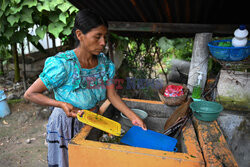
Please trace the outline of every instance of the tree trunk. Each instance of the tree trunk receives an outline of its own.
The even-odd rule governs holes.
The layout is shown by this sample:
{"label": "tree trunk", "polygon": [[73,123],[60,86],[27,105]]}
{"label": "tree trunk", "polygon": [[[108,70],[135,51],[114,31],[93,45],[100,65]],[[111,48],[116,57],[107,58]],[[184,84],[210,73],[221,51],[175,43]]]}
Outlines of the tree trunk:
{"label": "tree trunk", "polygon": [[46,39],[47,45],[47,49],[49,49],[49,36],[46,32]]}
{"label": "tree trunk", "polygon": [[163,58],[160,54],[160,48],[157,48],[155,52],[157,59],[158,62],[160,66],[165,77],[166,81],[167,82],[165,82],[167,86],[169,82],[168,79],[168,70],[165,70],[162,64],[162,60]]}
{"label": "tree trunk", "polygon": [[21,43],[22,57],[23,71],[23,80],[24,90],[26,91],[27,90],[26,77],[26,65],[25,58],[24,49],[24,45],[25,44]]}
{"label": "tree trunk", "polygon": [[19,63],[18,59],[17,44],[15,43],[13,44],[12,45],[12,51],[14,63],[15,75],[14,82],[19,82],[20,80],[20,74]]}
{"label": "tree trunk", "polygon": [[4,75],[3,62],[4,61],[0,60],[0,75]]}
{"label": "tree trunk", "polygon": [[114,63],[114,58],[113,51],[113,47],[111,41],[112,40],[108,40],[108,46],[109,50],[107,51],[109,51],[109,55],[112,62]]}
{"label": "tree trunk", "polygon": [[27,43],[29,54],[31,53],[30,48],[30,43],[27,37]]}
{"label": "tree trunk", "polygon": [[57,52],[56,41],[55,37],[52,35],[50,37],[52,40],[53,47],[52,45],[54,51]]}

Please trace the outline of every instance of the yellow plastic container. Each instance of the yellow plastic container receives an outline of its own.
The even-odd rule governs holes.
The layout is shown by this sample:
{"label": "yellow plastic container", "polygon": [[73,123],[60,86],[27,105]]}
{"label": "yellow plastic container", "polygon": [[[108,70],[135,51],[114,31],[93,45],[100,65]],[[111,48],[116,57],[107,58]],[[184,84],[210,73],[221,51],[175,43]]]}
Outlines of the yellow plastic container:
{"label": "yellow plastic container", "polygon": [[83,109],[84,113],[81,117],[78,113],[77,116],[77,118],[79,121],[84,123],[101,130],[114,135],[116,136],[120,136],[121,134],[121,124],[117,122],[107,118],[101,115],[95,113],[88,110],[84,110]]}

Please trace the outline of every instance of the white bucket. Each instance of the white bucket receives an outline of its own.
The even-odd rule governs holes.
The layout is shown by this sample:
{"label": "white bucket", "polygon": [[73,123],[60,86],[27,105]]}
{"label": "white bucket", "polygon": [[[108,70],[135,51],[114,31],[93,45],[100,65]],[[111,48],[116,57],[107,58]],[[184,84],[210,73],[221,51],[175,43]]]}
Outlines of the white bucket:
{"label": "white bucket", "polygon": [[[122,113],[121,112],[122,120],[121,124],[125,126],[121,127],[126,131],[127,130],[133,126],[130,120]],[[148,113],[140,109],[130,109],[143,120],[144,120],[148,117]]]}

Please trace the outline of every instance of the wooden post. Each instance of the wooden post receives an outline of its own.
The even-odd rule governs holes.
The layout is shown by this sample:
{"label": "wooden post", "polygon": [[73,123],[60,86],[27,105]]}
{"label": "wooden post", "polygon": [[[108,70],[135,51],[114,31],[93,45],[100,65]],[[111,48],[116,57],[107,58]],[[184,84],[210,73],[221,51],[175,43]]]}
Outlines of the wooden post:
{"label": "wooden post", "polygon": [[194,87],[197,83],[198,73],[199,71],[203,73],[201,84],[203,90],[206,82],[207,76],[208,63],[209,53],[208,46],[208,42],[210,42],[212,38],[212,33],[197,33],[195,36],[194,44],[192,54],[191,64],[190,67],[188,79],[188,87],[191,92],[193,91],[193,85]]}

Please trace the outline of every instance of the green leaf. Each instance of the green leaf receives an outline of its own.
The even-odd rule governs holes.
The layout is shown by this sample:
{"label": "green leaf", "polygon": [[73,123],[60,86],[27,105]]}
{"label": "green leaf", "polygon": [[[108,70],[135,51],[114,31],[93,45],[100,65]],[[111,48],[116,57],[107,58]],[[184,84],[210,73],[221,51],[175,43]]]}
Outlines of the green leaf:
{"label": "green leaf", "polygon": [[7,19],[11,26],[15,25],[13,24],[16,23],[19,21],[20,17],[20,15],[11,15],[7,17]]}
{"label": "green leaf", "polygon": [[69,13],[72,14],[74,12],[78,12],[78,9],[76,7],[72,6],[71,8],[70,6]]}
{"label": "green leaf", "polygon": [[14,33],[14,29],[12,28],[8,28],[3,35],[9,40],[10,38]]}
{"label": "green leaf", "polygon": [[52,13],[50,17],[49,15],[49,20],[52,22],[58,22],[59,20],[59,16],[57,14],[53,13],[53,15]]}
{"label": "green leaf", "polygon": [[72,31],[73,30],[69,27],[68,27],[64,28],[64,29],[62,33],[65,35],[70,35]]}
{"label": "green leaf", "polygon": [[65,3],[64,0],[51,0],[49,4],[50,6],[50,8],[53,12],[55,9],[55,8],[57,5]]}
{"label": "green leaf", "polygon": [[17,4],[21,2],[21,0],[15,0],[15,4],[16,2]]}
{"label": "green leaf", "polygon": [[27,8],[22,10],[22,15],[20,19],[22,23],[23,22],[33,23],[32,15],[33,11],[32,9]]}
{"label": "green leaf", "polygon": [[4,27],[1,23],[0,25],[0,35],[1,37],[1,33],[4,32],[5,28]]}
{"label": "green leaf", "polygon": [[67,24],[66,20],[69,15],[67,14],[69,13],[64,12],[66,13],[61,13],[59,16],[59,20],[63,22],[65,24]]}
{"label": "green leaf", "polygon": [[2,11],[5,11],[6,7],[9,5],[9,1],[7,0],[4,0],[0,1],[1,3],[2,1],[1,6]]}
{"label": "green leaf", "polygon": [[21,11],[23,7],[22,6],[16,7],[18,6],[12,6],[10,9],[10,14],[15,14]]}
{"label": "green leaf", "polygon": [[68,23],[71,29],[72,28],[74,27],[74,19],[71,19],[70,23]]}
{"label": "green leaf", "polygon": [[1,10],[0,11],[0,18],[1,18],[4,12]]}
{"label": "green leaf", "polygon": [[51,3],[50,1],[49,6],[50,10],[54,11],[56,6],[58,5],[55,3]]}
{"label": "green leaf", "polygon": [[20,32],[16,32],[14,38],[13,36],[13,41],[17,43],[22,43],[24,39],[25,38],[27,33],[22,31],[18,31]]}
{"label": "green leaf", "polygon": [[10,8],[6,8],[5,12],[4,10],[4,15],[7,16],[9,16],[11,12]]}
{"label": "green leaf", "polygon": [[44,26],[41,26],[37,28],[35,32],[36,32],[37,36],[39,36],[41,40],[42,39],[43,39],[45,34],[47,30],[47,28],[44,24]]}
{"label": "green leaf", "polygon": [[58,8],[63,12],[65,12],[73,5],[68,2],[67,2],[59,5],[58,4]]}
{"label": "green leaf", "polygon": [[35,44],[39,44],[38,43],[40,39],[38,36],[32,36],[30,35],[28,39],[30,40],[28,41],[31,41],[35,43]]}
{"label": "green leaf", "polygon": [[39,12],[42,12],[43,10],[50,11],[50,7],[49,2],[48,0],[44,1],[43,3],[39,3],[37,4],[37,8]]}
{"label": "green leaf", "polygon": [[55,38],[58,38],[59,34],[63,31],[63,27],[66,25],[61,22],[56,22],[54,23],[50,23],[48,27],[48,32],[49,32],[55,36]]}
{"label": "green leaf", "polygon": [[[5,31],[5,25],[9,25],[8,21],[6,20],[8,19],[3,19],[1,20],[0,29],[0,33]],[[0,36],[1,36],[1,35],[0,34]]]}
{"label": "green leaf", "polygon": [[19,3],[20,3],[21,0],[10,0],[11,2],[11,4],[15,4],[15,5]]}
{"label": "green leaf", "polygon": [[37,2],[38,4],[37,0],[25,0],[24,2],[23,0],[22,6],[26,6],[27,4],[28,8],[34,7],[32,6],[37,6]]}

